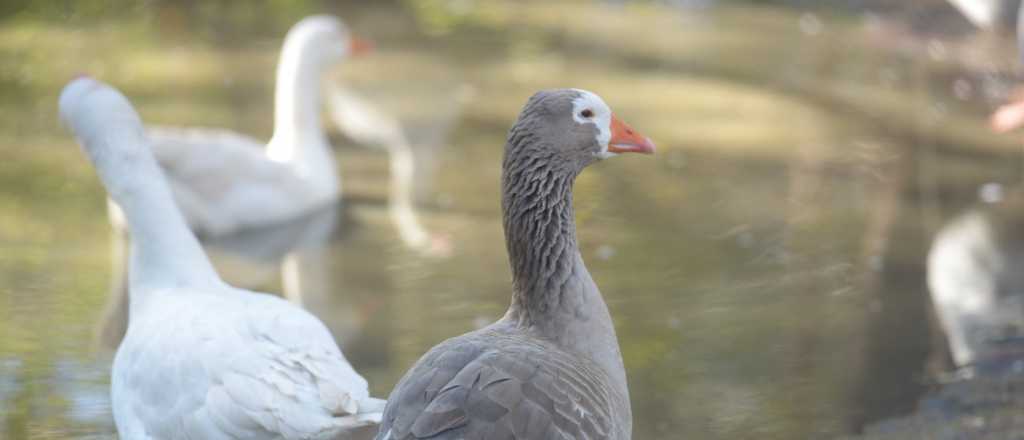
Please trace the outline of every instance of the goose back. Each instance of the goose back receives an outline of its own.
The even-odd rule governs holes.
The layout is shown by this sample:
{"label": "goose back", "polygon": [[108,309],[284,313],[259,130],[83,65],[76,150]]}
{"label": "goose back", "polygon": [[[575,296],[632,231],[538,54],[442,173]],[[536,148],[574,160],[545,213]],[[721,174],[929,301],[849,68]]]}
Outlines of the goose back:
{"label": "goose back", "polygon": [[383,440],[439,439],[629,439],[629,427],[619,423],[623,411],[628,412],[628,398],[604,385],[610,380],[596,364],[542,339],[528,336],[501,322],[484,329],[447,340],[430,351],[402,378],[391,397],[391,405],[385,413],[379,438]]}

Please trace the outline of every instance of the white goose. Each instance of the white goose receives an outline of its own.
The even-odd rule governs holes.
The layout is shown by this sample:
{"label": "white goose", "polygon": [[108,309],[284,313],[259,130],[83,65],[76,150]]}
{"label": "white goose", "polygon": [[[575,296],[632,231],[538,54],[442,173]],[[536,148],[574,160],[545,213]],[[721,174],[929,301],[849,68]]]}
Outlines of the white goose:
{"label": "white goose", "polygon": [[946,336],[954,364],[964,373],[994,372],[1013,365],[1024,353],[1024,273],[1020,270],[1024,249],[1024,200],[1019,193],[997,203],[972,208],[946,224],[935,236],[927,260],[927,279],[933,305]]}
{"label": "white goose", "polygon": [[[331,149],[320,123],[320,84],[323,73],[350,54],[364,51],[368,44],[350,36],[343,22],[332,16],[320,15],[305,18],[292,27],[285,39],[277,69],[275,105],[275,131],[269,144],[226,129],[148,126],[146,130],[154,154],[169,182],[178,206],[192,230],[198,235],[209,238],[234,237],[242,231],[281,225],[314,213],[337,199],[340,193],[339,178]],[[113,275],[110,306],[107,313],[112,319],[103,321],[100,330],[101,344],[117,347],[126,329],[116,317],[123,316],[127,271],[125,257],[128,251],[127,223],[121,210],[113,200],[108,199],[108,214],[114,229],[111,242]]]}
{"label": "white goose", "polygon": [[310,314],[280,298],[230,287],[219,278],[174,202],[171,189],[150,149],[138,115],[121,93],[90,78],[79,78],[66,85],[59,102],[61,117],[76,135],[113,200],[122,208],[134,239],[131,252],[130,277],[130,317],[127,334],[115,357],[111,378],[112,408],[121,439],[313,439],[344,438],[354,430],[379,422],[384,401],[369,397],[366,381],[350,366],[322,323]]}
{"label": "white goose", "polygon": [[[276,81],[274,134],[266,144],[247,136],[223,129],[151,127],[147,130],[155,156],[169,180],[175,198],[190,227],[201,236],[227,235],[243,229],[279,223],[301,216],[336,200],[340,192],[340,184],[333,155],[320,121],[320,83],[325,70],[364,46],[356,39],[352,39],[343,23],[333,16],[311,16],[300,21],[288,32],[281,52]],[[112,222],[123,230],[124,220],[113,205],[111,211]]]}

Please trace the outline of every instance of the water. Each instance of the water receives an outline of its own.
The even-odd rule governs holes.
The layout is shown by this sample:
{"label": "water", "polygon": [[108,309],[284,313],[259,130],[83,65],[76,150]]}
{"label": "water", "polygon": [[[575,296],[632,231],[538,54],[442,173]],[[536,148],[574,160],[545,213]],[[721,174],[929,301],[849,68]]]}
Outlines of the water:
{"label": "water", "polygon": [[[849,11],[681,2],[678,8],[656,4],[420,2],[373,8],[348,5],[328,8],[377,43],[377,53],[345,64],[334,77],[408,123],[421,159],[418,194],[421,220],[432,233],[449,238],[450,256],[427,255],[404,247],[386,212],[388,156],[334,135],[345,195],[342,205],[288,231],[258,231],[237,242],[210,245],[218,266],[231,283],[269,292],[282,292],[281,243],[306,243],[294,254],[305,289],[290,295],[324,320],[377,395],[386,395],[399,376],[432,344],[496,320],[509,302],[509,276],[500,227],[498,181],[504,135],[526,97],[541,87],[572,86],[598,91],[620,117],[658,142],[655,157],[619,157],[588,168],[576,185],[576,206],[582,252],[613,313],[629,376],[636,438],[828,438],[857,430],[863,423],[910,411],[934,372],[948,367],[944,340],[933,321],[924,280],[926,253],[935,230],[972,203],[983,184],[1015,185],[1022,176],[1018,137],[993,135],[984,127],[984,116],[1008,91],[1012,51],[997,41],[979,50],[949,36],[917,37],[895,25],[902,17]],[[222,5],[190,9],[156,2],[122,10],[41,6],[0,24],[0,438],[106,438],[113,435],[107,390],[110,337],[119,326],[102,190],[84,158],[55,120],[56,95],[66,79],[83,70],[122,88],[149,122],[229,127],[265,139],[270,133],[273,68],[280,37],[292,21],[320,9],[301,1],[264,15]],[[252,242],[268,242],[256,257],[237,253]]]}

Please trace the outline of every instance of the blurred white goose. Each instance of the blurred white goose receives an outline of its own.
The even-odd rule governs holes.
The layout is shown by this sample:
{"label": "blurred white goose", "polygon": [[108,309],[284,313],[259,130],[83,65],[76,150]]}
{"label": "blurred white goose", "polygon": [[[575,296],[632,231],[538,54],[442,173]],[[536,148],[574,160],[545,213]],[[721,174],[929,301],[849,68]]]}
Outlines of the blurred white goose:
{"label": "blurred white goose", "polygon": [[130,316],[127,334],[115,357],[111,381],[112,406],[120,437],[126,439],[344,439],[353,431],[379,422],[384,402],[368,396],[367,382],[350,366],[322,323],[310,314],[280,298],[230,287],[219,278],[174,202],[171,189],[150,150],[140,119],[131,105],[117,90],[89,78],[78,78],[63,89],[59,103],[62,120],[71,128],[95,167],[110,196],[122,208],[134,239],[131,252],[130,277]]}
{"label": "blurred white goose", "polygon": [[[292,27],[285,39],[278,64],[275,94],[275,132],[268,144],[232,131],[212,128],[148,127],[147,131],[153,151],[168,180],[177,203],[188,224],[197,235],[213,238],[237,235],[242,231],[284,224],[315,213],[336,200],[341,192],[336,164],[320,122],[321,77],[331,67],[349,55],[365,51],[369,46],[366,42],[350,36],[344,23],[334,16],[318,15],[305,18]],[[112,238],[113,279],[110,316],[121,316],[119,309],[126,285],[127,224],[119,207],[108,198],[109,217],[115,229]],[[114,320],[100,328],[101,341],[118,343],[125,329]]]}
{"label": "blurred white goose", "polygon": [[[326,70],[349,55],[363,50],[367,44],[351,37],[345,25],[337,17],[320,15],[305,18],[292,27],[285,39],[277,69],[274,132],[270,141],[266,144],[247,136],[223,129],[150,127],[147,132],[158,162],[165,172],[176,200],[190,227],[201,236],[227,235],[244,229],[283,222],[300,216],[335,201],[340,193],[340,184],[335,161],[321,124],[321,79]],[[112,222],[123,229],[124,220],[113,205],[111,211]]]}
{"label": "blurred white goose", "polygon": [[1024,356],[1024,271],[1020,271],[1024,258],[1024,194],[1017,188],[1003,193],[1001,186],[985,186],[985,192],[990,188],[998,190],[985,195],[986,203],[972,208],[949,222],[936,234],[928,258],[928,283],[933,304],[947,338],[953,361],[963,372],[993,371],[1013,364]]}

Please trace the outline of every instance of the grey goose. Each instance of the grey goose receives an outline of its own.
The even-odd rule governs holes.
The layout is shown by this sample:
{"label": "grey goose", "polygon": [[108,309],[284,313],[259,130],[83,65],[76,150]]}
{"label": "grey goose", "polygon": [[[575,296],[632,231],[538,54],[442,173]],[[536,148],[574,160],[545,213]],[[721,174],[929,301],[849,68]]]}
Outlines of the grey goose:
{"label": "grey goose", "polygon": [[630,439],[632,430],[631,413],[626,376],[613,323],[605,302],[585,266],[576,241],[572,194],[574,179],[589,164],[624,152],[653,153],[654,144],[615,117],[599,95],[575,88],[540,91],[530,98],[509,133],[504,152],[502,179],[502,205],[506,245],[512,271],[512,302],[506,314],[498,321],[482,329],[444,341],[429,351],[406,373],[390,395],[378,436],[380,440],[434,439]]}

